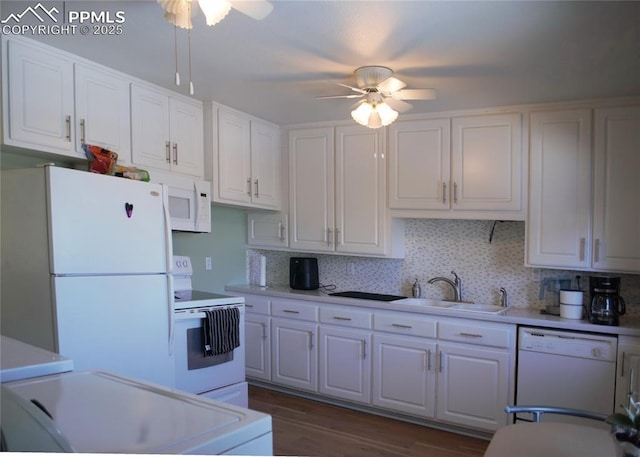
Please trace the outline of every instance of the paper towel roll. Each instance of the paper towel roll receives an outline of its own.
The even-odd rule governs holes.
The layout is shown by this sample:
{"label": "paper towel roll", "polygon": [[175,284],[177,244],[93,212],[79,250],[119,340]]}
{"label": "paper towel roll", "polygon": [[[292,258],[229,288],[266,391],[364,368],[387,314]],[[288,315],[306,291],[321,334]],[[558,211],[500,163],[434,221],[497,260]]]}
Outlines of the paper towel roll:
{"label": "paper towel roll", "polygon": [[259,286],[262,287],[266,287],[266,258],[263,254],[260,257],[260,273]]}

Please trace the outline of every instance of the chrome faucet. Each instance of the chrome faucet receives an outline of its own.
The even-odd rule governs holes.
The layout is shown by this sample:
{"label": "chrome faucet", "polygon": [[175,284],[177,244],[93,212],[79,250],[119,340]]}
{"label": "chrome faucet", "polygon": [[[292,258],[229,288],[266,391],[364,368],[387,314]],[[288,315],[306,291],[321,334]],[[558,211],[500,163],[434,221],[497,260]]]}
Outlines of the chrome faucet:
{"label": "chrome faucet", "polygon": [[440,281],[445,282],[450,285],[453,289],[454,293],[454,301],[458,302],[462,301],[462,286],[461,281],[459,277],[454,271],[450,271],[454,276],[454,280],[449,279],[444,277],[435,277],[428,280],[428,284],[433,284]]}
{"label": "chrome faucet", "polygon": [[503,287],[502,286],[499,290],[501,295],[500,300],[500,304],[502,307],[507,308],[508,306],[508,301],[507,290]]}

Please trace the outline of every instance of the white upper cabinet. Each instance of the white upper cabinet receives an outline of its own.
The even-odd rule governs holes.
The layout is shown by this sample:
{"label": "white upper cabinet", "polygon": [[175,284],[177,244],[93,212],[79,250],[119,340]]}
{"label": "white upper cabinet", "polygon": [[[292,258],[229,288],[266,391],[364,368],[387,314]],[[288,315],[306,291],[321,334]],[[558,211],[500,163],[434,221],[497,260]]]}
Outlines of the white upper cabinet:
{"label": "white upper cabinet", "polygon": [[131,131],[129,81],[121,75],[87,65],[75,63],[75,94],[76,122],[74,127],[76,140],[76,152],[84,155],[82,144],[97,145],[114,152],[118,153],[118,163],[131,163]]}
{"label": "white upper cabinet", "polygon": [[389,150],[390,162],[389,185],[389,206],[393,209],[448,209],[447,187],[450,177],[450,122],[449,118],[396,122],[389,127]]}
{"label": "white upper cabinet", "polygon": [[331,252],[372,255],[402,256],[403,252],[397,239],[404,236],[400,232],[396,239],[392,238],[391,221],[386,211],[386,164],[384,154],[384,130],[370,130],[357,125],[325,127],[291,130],[289,136],[290,232],[290,248],[303,251]]}
{"label": "white upper cabinet", "polygon": [[386,247],[385,243],[386,207],[386,166],[383,154],[384,130],[373,131],[354,124],[353,126],[341,126],[336,128],[335,173],[335,227],[333,235],[335,250],[353,253],[376,254],[384,254]]}
{"label": "white upper cabinet", "polygon": [[593,269],[605,271],[640,272],[640,181],[637,174],[640,169],[640,106],[595,109],[594,202],[593,253]]}
{"label": "white upper cabinet", "polygon": [[75,158],[84,158],[84,154],[76,151],[74,143],[74,94],[73,61],[65,55],[25,40],[7,40],[3,38],[3,55],[6,51],[5,71],[6,79],[3,83],[4,114],[3,119],[4,144],[43,151]]}
{"label": "white upper cabinet", "polygon": [[289,134],[290,236],[290,247],[294,249],[317,251],[334,251],[333,231],[335,227],[334,168],[335,164],[334,141],[334,129],[330,127],[291,130]]}
{"label": "white upper cabinet", "polygon": [[521,113],[501,113],[396,122],[389,127],[390,177],[389,203],[393,216],[408,217],[461,218],[523,220],[523,159]]}
{"label": "white upper cabinet", "polygon": [[575,268],[589,268],[591,256],[591,179],[592,173],[591,112],[589,108],[563,111],[532,112],[530,116],[530,155],[529,199],[527,233],[527,261],[529,265]]}
{"label": "white upper cabinet", "polygon": [[522,122],[520,113],[457,117],[452,119],[452,181],[450,187],[450,195],[451,207],[457,210],[500,211],[519,213],[522,209]]}
{"label": "white upper cabinet", "polygon": [[[280,132],[279,127],[253,119],[241,113],[219,107],[217,115],[217,145],[214,138],[213,176],[214,186],[213,200],[217,202],[253,208],[279,209],[281,205],[280,190]],[[215,115],[210,122],[215,122]]]}
{"label": "white upper cabinet", "polygon": [[170,92],[154,87],[132,84],[131,89],[132,156],[132,160],[135,165],[202,177],[204,173],[203,166],[204,147],[203,142],[203,123],[202,102],[172,96]]}
{"label": "white upper cabinet", "polygon": [[587,108],[563,111],[535,112],[531,114],[531,130],[529,210],[527,229],[527,265],[618,272],[640,272],[640,182],[636,177],[640,164],[637,146],[640,141],[640,106],[602,108],[595,110],[595,122],[592,129],[593,110]]}

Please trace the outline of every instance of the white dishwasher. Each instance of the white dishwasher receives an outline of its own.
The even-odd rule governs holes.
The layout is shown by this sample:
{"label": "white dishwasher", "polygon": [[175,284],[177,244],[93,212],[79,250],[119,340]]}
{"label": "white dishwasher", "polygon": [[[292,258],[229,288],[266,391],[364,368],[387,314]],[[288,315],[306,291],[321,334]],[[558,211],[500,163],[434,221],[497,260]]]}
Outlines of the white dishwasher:
{"label": "white dishwasher", "polygon": [[[592,411],[604,414],[612,414],[614,407],[614,402],[616,371],[617,337],[598,334],[571,332],[529,327],[520,327],[518,334],[518,347],[516,405],[523,406],[542,406],[561,407]],[[543,414],[541,421],[549,421],[588,424],[594,426],[595,422],[585,419],[559,415]],[[531,421],[533,416],[529,413],[516,415],[516,420]],[[609,427],[603,423],[603,427]]]}

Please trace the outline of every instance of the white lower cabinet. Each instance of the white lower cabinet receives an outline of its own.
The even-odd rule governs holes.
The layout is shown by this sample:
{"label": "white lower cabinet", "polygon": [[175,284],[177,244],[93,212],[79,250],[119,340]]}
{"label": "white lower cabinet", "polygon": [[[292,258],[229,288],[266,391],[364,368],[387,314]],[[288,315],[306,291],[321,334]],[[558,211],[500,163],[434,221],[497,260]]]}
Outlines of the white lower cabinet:
{"label": "white lower cabinet", "polygon": [[323,307],[320,310],[319,378],[319,392],[330,396],[360,403],[368,404],[371,400],[371,380],[372,358],[371,354],[372,330],[372,313],[368,311],[355,310],[344,307]]}
{"label": "white lower cabinet", "polygon": [[455,344],[439,344],[438,351],[437,411],[436,419],[451,423],[479,429],[494,431],[507,424],[508,418],[504,408],[509,404],[509,373],[510,359],[508,351]]}
{"label": "white lower cabinet", "polygon": [[245,369],[247,377],[268,381],[271,381],[271,335],[270,300],[268,297],[249,295],[245,295]]}
{"label": "white lower cabinet", "polygon": [[[280,298],[245,295],[247,309],[246,326],[247,376],[295,389],[446,424],[487,432],[495,431],[510,422],[504,407],[514,403],[516,325],[391,311]],[[640,373],[640,341],[629,341],[629,352],[618,357]],[[629,371],[619,376],[618,383],[628,385]]]}
{"label": "white lower cabinet", "polygon": [[272,344],[272,382],[306,391],[317,392],[318,388],[318,352],[317,337],[318,333],[317,314],[317,306],[292,300],[274,300],[272,302],[271,340]]}
{"label": "white lower cabinet", "polygon": [[436,343],[428,339],[396,335],[374,334],[374,384],[372,402],[375,406],[416,416],[428,418],[433,418],[435,413],[435,398],[436,376],[434,361],[436,350]]}

